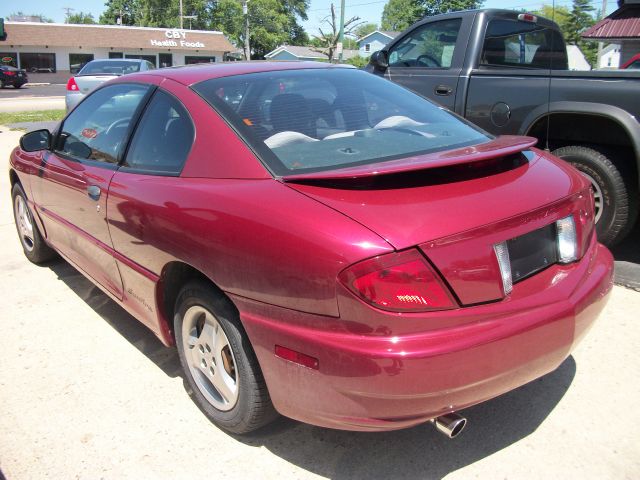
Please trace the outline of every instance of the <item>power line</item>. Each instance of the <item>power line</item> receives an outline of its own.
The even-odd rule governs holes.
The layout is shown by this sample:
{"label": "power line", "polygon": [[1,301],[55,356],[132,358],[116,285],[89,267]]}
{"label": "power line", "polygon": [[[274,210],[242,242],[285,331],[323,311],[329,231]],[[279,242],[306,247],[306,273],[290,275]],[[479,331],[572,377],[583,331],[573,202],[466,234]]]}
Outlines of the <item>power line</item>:
{"label": "power line", "polygon": [[62,8],[65,12],[66,17],[66,21],[68,21],[71,13],[73,11],[75,11],[75,9],[70,7],[62,7]]}

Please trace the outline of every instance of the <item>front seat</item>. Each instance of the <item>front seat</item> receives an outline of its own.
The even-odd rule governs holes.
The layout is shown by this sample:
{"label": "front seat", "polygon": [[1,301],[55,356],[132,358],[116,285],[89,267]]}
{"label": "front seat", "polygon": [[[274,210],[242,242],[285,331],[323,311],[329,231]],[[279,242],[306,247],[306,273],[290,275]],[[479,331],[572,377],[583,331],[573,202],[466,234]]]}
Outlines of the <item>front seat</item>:
{"label": "front seat", "polygon": [[279,94],[272,99],[270,110],[270,115],[274,133],[289,131],[299,132],[312,138],[317,138],[316,127],[311,110],[306,100],[302,95],[296,94]]}

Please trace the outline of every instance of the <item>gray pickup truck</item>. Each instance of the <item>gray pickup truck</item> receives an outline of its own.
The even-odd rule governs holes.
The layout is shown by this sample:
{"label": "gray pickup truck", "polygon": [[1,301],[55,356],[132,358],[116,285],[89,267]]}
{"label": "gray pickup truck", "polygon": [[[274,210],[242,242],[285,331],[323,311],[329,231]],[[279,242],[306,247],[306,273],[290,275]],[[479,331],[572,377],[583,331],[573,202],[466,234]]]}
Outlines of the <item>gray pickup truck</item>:
{"label": "gray pickup truck", "polygon": [[425,18],[408,28],[382,50],[373,54],[366,70],[385,77],[414,91],[461,115],[491,133],[529,135],[539,139],[538,147],[547,149],[575,166],[592,182],[596,206],[597,234],[602,243],[611,245],[621,240],[632,228],[638,214],[638,195],[640,163],[640,72],[627,70],[613,71],[569,71],[566,45],[557,25],[550,20],[514,11],[486,9],[458,12]]}

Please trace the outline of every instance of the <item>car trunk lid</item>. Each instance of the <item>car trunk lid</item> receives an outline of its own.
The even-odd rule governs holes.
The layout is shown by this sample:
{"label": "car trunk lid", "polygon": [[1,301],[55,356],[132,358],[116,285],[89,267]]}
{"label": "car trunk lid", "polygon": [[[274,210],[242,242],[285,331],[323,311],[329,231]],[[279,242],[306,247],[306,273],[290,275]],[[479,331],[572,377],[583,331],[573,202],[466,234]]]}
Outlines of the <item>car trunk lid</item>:
{"label": "car trunk lid", "polygon": [[84,94],[88,94],[99,86],[108,81],[119,76],[110,74],[108,75],[83,75],[75,76],[74,79],[79,91]]}
{"label": "car trunk lid", "polygon": [[430,168],[428,163],[421,169],[412,168],[382,175],[341,177],[326,174],[321,178],[310,177],[285,180],[290,187],[346,215],[380,235],[398,250],[418,246],[442,274],[462,304],[471,304],[494,300],[503,297],[502,282],[493,246],[497,243],[515,238],[547,226],[566,215],[588,215],[588,183],[574,170],[563,162],[537,150],[505,154],[503,147],[495,150],[496,156],[485,156],[466,164],[459,155],[451,155],[457,160],[448,165]]}

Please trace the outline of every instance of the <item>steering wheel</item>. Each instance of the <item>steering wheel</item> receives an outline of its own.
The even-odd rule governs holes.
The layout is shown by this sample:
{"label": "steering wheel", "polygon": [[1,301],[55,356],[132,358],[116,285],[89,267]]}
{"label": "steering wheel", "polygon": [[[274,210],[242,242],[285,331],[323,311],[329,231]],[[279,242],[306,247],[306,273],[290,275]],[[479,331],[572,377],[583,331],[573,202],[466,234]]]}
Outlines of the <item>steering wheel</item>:
{"label": "steering wheel", "polygon": [[105,136],[109,136],[114,130],[121,126],[126,125],[130,122],[130,118],[122,118],[116,120],[112,123],[108,127],[105,132]]}
{"label": "steering wheel", "polygon": [[441,64],[432,56],[427,54],[423,54],[423,55],[418,56],[416,60],[416,64],[421,64],[426,67],[441,67]]}

